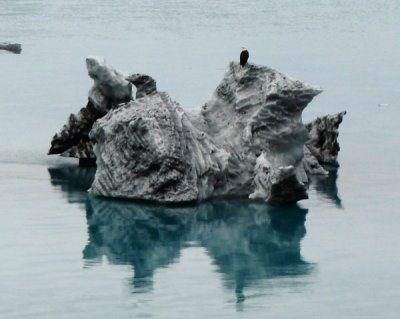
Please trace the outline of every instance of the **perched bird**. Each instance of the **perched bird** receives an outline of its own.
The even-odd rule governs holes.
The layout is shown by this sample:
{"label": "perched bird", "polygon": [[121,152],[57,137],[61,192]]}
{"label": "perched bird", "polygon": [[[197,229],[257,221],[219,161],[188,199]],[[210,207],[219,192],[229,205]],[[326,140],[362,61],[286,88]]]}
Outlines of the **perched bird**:
{"label": "perched bird", "polygon": [[241,68],[243,68],[247,62],[249,57],[249,53],[245,47],[242,47],[242,50],[240,56],[240,64]]}

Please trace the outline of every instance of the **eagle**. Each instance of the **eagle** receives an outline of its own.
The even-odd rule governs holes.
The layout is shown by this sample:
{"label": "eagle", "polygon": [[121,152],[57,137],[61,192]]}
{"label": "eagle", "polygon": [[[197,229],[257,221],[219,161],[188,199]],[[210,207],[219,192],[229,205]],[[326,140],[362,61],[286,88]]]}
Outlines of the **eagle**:
{"label": "eagle", "polygon": [[249,57],[249,53],[245,47],[242,47],[242,50],[240,56],[240,64],[241,68],[243,68],[247,62]]}

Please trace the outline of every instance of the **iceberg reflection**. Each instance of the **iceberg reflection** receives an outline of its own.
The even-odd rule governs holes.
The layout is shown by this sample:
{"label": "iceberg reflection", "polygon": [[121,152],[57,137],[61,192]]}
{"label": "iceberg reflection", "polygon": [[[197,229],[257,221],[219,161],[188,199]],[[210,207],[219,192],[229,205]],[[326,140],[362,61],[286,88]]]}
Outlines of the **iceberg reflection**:
{"label": "iceberg reflection", "polygon": [[111,263],[133,265],[134,269],[133,285],[135,289],[151,288],[153,275],[156,269],[175,262],[179,257],[181,249],[189,242],[196,242],[205,249],[218,269],[223,274],[225,286],[235,290],[239,301],[243,298],[243,289],[262,279],[280,276],[295,276],[309,274],[311,266],[302,260],[300,252],[300,242],[306,233],[304,224],[307,211],[296,206],[289,208],[274,208],[261,204],[241,200],[229,201],[213,201],[189,207],[166,207],[145,203],[139,203],[102,199],[89,196],[87,219],[89,231],[89,242],[84,251],[84,258],[88,260],[99,259],[105,255]]}
{"label": "iceberg reflection", "polygon": [[93,167],[65,166],[64,166],[65,167],[58,167],[48,168],[51,184],[56,187],[61,189],[62,193],[67,199],[68,203],[85,203],[87,198],[87,191],[90,187],[94,179],[94,175],[97,168]]}
{"label": "iceberg reflection", "polygon": [[83,251],[83,257],[87,264],[98,263],[105,255],[110,263],[133,265],[134,275],[132,282],[134,292],[140,292],[152,289],[153,275],[158,268],[167,266],[177,261],[183,248],[187,247],[188,242],[195,242],[204,248],[222,276],[225,287],[234,290],[239,303],[244,300],[244,288],[256,285],[261,280],[285,276],[301,276],[309,274],[314,267],[302,259],[300,249],[300,242],[306,233],[305,220],[308,210],[295,206],[280,208],[268,206],[263,203],[245,200],[214,200],[191,206],[174,207],[162,206],[145,202],[134,202],[101,198],[89,195],[82,188],[85,180],[89,181],[86,169],[78,168],[71,173],[58,169],[49,170],[52,184],[67,193],[67,199],[72,202],[81,202],[86,208],[89,240]]}
{"label": "iceberg reflection", "polygon": [[338,167],[324,167],[329,171],[329,175],[316,175],[310,176],[310,181],[313,188],[322,196],[326,198],[330,201],[335,204],[335,207],[342,208],[342,203],[341,199],[339,195],[337,184],[338,172]]}

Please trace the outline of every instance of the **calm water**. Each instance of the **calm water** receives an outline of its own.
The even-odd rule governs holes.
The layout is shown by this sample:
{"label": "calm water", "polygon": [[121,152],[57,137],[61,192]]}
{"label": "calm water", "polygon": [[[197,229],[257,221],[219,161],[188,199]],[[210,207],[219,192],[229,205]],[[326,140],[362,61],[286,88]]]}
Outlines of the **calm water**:
{"label": "calm water", "polygon": [[[23,47],[22,55],[0,54],[0,317],[5,318],[287,318],[398,318],[400,311],[400,211],[399,207],[400,183],[400,88],[400,1],[287,1],[248,1],[240,4],[234,1],[97,1],[0,0],[0,41],[21,42]],[[86,74],[84,59],[88,55],[103,55],[110,64],[127,73],[144,72],[156,77],[160,90],[165,90],[185,108],[197,108],[207,100],[221,78],[228,62],[237,59],[243,44],[249,49],[251,61],[271,66],[291,76],[323,87],[325,91],[311,103],[304,113],[304,121],[345,109],[349,112],[340,129],[340,170],[326,178],[314,178],[310,187],[310,199],[284,209],[243,201],[214,201],[191,207],[167,208],[148,204],[106,200],[88,196],[86,191],[93,177],[93,170],[76,168],[76,163],[45,157],[52,135],[61,128],[69,114],[84,106],[91,83]]]}

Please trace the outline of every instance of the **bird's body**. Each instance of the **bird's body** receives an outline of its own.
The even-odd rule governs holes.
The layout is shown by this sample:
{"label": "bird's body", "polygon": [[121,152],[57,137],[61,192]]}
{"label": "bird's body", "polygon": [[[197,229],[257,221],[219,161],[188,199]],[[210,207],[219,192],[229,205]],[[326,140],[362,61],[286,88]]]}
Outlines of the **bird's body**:
{"label": "bird's body", "polygon": [[249,56],[249,53],[246,48],[242,47],[242,50],[240,56],[240,65],[242,69],[246,64],[248,60]]}

